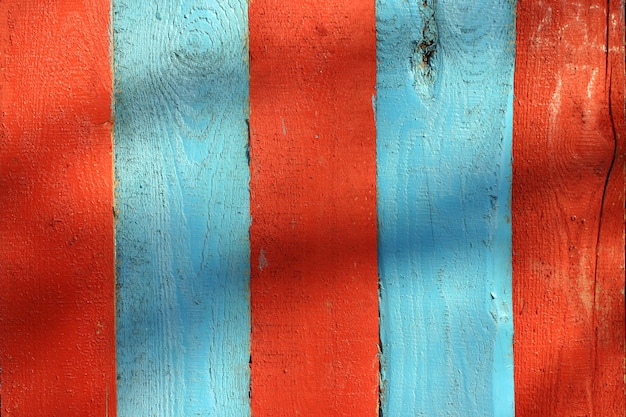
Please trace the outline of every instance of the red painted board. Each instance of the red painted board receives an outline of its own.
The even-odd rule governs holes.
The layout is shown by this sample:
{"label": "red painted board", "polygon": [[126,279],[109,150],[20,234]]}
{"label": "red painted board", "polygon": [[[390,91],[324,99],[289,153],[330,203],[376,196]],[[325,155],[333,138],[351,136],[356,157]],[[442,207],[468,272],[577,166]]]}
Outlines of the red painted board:
{"label": "red painted board", "polygon": [[599,416],[623,416],[626,412],[625,345],[626,315],[624,289],[626,277],[624,271],[626,245],[624,233],[626,172],[625,167],[626,145],[625,108],[625,26],[624,1],[607,1],[609,14],[607,21],[608,31],[607,78],[604,83],[608,89],[608,101],[611,123],[614,139],[614,158],[605,187],[605,193],[602,204],[601,221],[598,239],[596,276],[597,280],[596,303],[596,355],[595,370],[597,382],[594,387],[594,394]]}
{"label": "red painted board", "polygon": [[516,415],[522,417],[623,416],[625,407],[624,374],[624,75],[624,1],[588,0],[578,2],[519,0],[517,11],[517,58],[515,80],[513,192],[513,283],[514,291]]}
{"label": "red painted board", "polygon": [[0,2],[0,208],[2,215],[0,226],[0,410],[2,417],[115,416],[114,261],[111,135],[111,76],[109,62],[109,0],[61,0],[29,1],[9,0]]}
{"label": "red painted board", "polygon": [[255,417],[284,416],[376,416],[378,401],[378,336],[375,165],[375,128],[372,104],[376,77],[376,51],[374,1],[332,0],[327,2],[254,0],[249,7],[250,48],[251,152],[251,304],[252,312],[251,399],[252,413]]}

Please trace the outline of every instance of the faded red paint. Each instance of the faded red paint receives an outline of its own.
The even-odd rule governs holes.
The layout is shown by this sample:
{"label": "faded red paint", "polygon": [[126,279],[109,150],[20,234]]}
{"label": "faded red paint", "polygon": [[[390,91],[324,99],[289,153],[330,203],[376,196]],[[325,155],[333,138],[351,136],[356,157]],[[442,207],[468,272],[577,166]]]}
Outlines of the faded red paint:
{"label": "faded red paint", "polygon": [[2,417],[56,417],[115,416],[114,259],[110,100],[111,94],[111,77],[109,65],[109,1],[30,1],[8,0],[0,3],[0,172],[0,206],[3,210],[0,225],[0,394]]}
{"label": "faded red paint", "polygon": [[625,407],[624,376],[624,137],[624,37],[623,2],[589,0],[578,2],[519,0],[517,19],[517,58],[515,82],[513,193],[513,269],[515,329],[515,371],[516,415],[522,417],[623,416]]}
{"label": "faded red paint", "polygon": [[372,105],[376,75],[376,53],[374,3],[348,0],[334,0],[321,4],[305,1],[256,0],[250,3],[249,16],[251,65],[250,74],[251,116],[251,225],[252,383],[252,412],[255,417],[296,415],[325,417],[342,416],[376,416],[378,401],[378,340],[375,163],[375,129]]}

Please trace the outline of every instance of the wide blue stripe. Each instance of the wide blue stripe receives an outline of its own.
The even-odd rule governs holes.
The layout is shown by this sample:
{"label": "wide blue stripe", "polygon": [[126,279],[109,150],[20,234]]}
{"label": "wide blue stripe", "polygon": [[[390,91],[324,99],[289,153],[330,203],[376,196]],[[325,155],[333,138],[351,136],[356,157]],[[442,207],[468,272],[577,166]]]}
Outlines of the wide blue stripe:
{"label": "wide blue stripe", "polygon": [[249,294],[249,172],[247,158],[248,79],[247,2],[243,0],[164,0],[156,1],[114,0],[115,145],[117,228],[117,322],[118,416],[123,417],[158,416],[191,416],[240,417],[250,415],[249,396],[250,319]]}
{"label": "wide blue stripe", "polygon": [[514,414],[511,287],[511,232],[510,217],[512,100],[514,57],[514,2],[493,0],[430,0],[410,2],[402,0],[377,0],[377,137],[380,294],[382,357],[382,412],[385,417],[412,416],[510,416]]}

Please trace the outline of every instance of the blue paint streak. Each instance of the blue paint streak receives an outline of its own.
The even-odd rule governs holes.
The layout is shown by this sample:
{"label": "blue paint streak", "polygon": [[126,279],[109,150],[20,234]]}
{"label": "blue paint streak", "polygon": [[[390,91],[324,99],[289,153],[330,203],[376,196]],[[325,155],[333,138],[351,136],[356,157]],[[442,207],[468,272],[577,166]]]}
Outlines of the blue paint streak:
{"label": "blue paint streak", "polygon": [[248,79],[247,2],[243,0],[162,0],[158,1],[114,0],[115,146],[117,224],[116,229],[117,259],[117,323],[118,413],[119,417],[160,416],[193,416],[238,417],[250,415],[249,397],[250,317],[249,290],[249,172],[247,158]]}
{"label": "blue paint streak", "polygon": [[434,0],[411,2],[400,0],[377,0],[377,94],[376,105],[377,137],[380,294],[382,359],[382,412],[385,417],[446,416],[514,416],[512,337],[510,192],[511,176],[512,99],[514,58],[514,3],[507,1]]}

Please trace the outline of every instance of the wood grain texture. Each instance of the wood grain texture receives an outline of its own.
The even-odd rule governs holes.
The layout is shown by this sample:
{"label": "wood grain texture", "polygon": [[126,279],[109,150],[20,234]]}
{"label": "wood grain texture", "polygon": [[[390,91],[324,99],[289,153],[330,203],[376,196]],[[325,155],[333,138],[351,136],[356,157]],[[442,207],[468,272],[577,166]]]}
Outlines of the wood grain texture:
{"label": "wood grain texture", "polygon": [[114,287],[113,189],[111,127],[111,78],[109,54],[109,1],[67,1],[58,0],[31,1],[8,0],[0,3],[0,206],[3,216],[0,227],[0,414],[4,417],[115,416]]}
{"label": "wood grain texture", "polygon": [[376,110],[377,133],[380,305],[382,352],[382,413],[385,417],[412,416],[513,416],[513,397],[510,194],[512,105],[515,25],[512,1],[425,1],[377,0],[378,65]]}
{"label": "wood grain texture", "polygon": [[514,128],[513,213],[515,352],[516,411],[518,416],[528,417],[591,416],[623,416],[625,407],[624,374],[624,78],[624,2],[592,0],[575,2],[520,0],[518,4],[518,33]]}
{"label": "wood grain texture", "polygon": [[251,122],[251,224],[252,384],[252,412],[255,417],[284,416],[330,417],[349,416],[373,417],[377,415],[378,389],[377,257],[375,191],[375,130],[372,104],[375,82],[375,22],[373,1],[331,0],[327,2],[254,0],[249,9],[251,62],[250,78]]}
{"label": "wood grain texture", "polygon": [[247,160],[248,75],[246,35],[247,31],[247,3],[239,0],[213,1],[174,0],[154,2],[116,0],[114,4],[115,110],[115,154],[117,186],[117,219],[118,301],[117,324],[119,415],[123,417],[158,416],[200,416],[239,417],[249,415],[249,238],[249,178]]}

